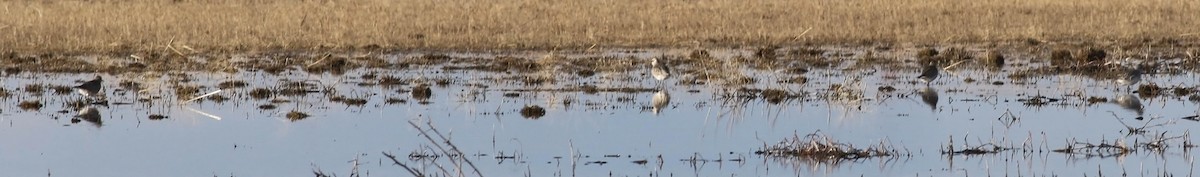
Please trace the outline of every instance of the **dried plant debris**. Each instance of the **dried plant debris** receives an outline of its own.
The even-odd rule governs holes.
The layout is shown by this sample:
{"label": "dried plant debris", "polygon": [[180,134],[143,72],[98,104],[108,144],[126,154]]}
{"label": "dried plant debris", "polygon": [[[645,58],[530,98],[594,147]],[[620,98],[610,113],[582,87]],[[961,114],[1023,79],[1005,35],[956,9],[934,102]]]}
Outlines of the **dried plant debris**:
{"label": "dried plant debris", "polygon": [[1084,141],[1068,140],[1065,146],[1061,148],[1052,150],[1054,152],[1076,155],[1083,155],[1086,157],[1098,157],[1102,158],[1109,157],[1117,157],[1141,151],[1147,151],[1160,153],[1171,147],[1178,147],[1186,150],[1198,146],[1191,141],[1190,132],[1185,132],[1179,135],[1168,135],[1168,131],[1141,136],[1136,136],[1132,137],[1133,143],[1127,143],[1128,139],[1115,139],[1111,140],[1103,139],[1098,143],[1093,143]]}
{"label": "dried plant debris", "polygon": [[766,146],[755,152],[756,154],[774,157],[789,157],[820,161],[829,161],[852,160],[867,158],[891,156],[897,155],[901,153],[887,143],[882,141],[876,144],[867,146],[866,148],[859,148],[853,145],[840,142],[823,134],[819,132],[803,136],[795,135],[792,138],[786,139],[775,145]]}
{"label": "dried plant debris", "polygon": [[1001,146],[994,143],[984,143],[979,145],[975,145],[963,144],[962,147],[964,148],[955,148],[954,138],[950,136],[950,141],[940,152],[945,155],[970,155],[993,154],[998,153],[1009,150],[1014,149],[1010,147]]}

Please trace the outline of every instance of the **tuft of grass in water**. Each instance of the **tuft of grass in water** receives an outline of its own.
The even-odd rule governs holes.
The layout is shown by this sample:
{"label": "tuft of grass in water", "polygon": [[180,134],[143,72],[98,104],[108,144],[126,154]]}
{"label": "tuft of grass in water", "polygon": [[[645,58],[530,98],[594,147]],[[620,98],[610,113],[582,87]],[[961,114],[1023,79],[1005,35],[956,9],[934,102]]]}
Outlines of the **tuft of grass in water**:
{"label": "tuft of grass in water", "polygon": [[41,109],[44,105],[40,102],[42,101],[34,100],[27,100],[19,103],[17,106],[23,110],[37,110]]}
{"label": "tuft of grass in water", "polygon": [[195,94],[199,93],[201,89],[197,86],[193,86],[187,85],[189,86],[176,86],[175,89],[175,93],[176,97],[181,99],[185,99],[196,96]]}
{"label": "tuft of grass in water", "polygon": [[12,96],[11,90],[10,92],[9,90],[2,88],[0,88],[0,98],[2,98],[6,99]]}
{"label": "tuft of grass in water", "polygon": [[261,100],[264,99],[269,98],[273,95],[273,91],[269,89],[265,88],[255,88],[248,93],[252,98]]}
{"label": "tuft of grass in water", "polygon": [[791,138],[785,139],[779,143],[771,146],[766,146],[755,152],[756,154],[774,157],[798,158],[819,161],[830,161],[853,160],[867,158],[891,156],[898,155],[899,151],[886,143],[882,142],[862,148],[859,148],[851,144],[843,143],[823,134],[814,133],[803,136],[795,135]]}
{"label": "tuft of grass in water", "polygon": [[1137,87],[1137,95],[1143,98],[1151,98],[1163,95],[1163,94],[1167,89],[1168,88],[1159,87],[1158,85],[1151,83],[1147,84],[1143,84]]}
{"label": "tuft of grass in water", "polygon": [[168,118],[167,116],[159,114],[152,114],[148,116],[149,121],[150,120],[160,120]]}
{"label": "tuft of grass in water", "polygon": [[546,112],[545,109],[539,106],[535,105],[524,106],[520,111],[520,114],[524,117],[530,119],[537,119],[545,115]]}
{"label": "tuft of grass in water", "polygon": [[286,118],[287,118],[291,121],[297,121],[305,119],[309,117],[310,117],[310,115],[306,113],[295,110],[292,110],[286,114]]}
{"label": "tuft of grass in water", "polygon": [[244,81],[238,80],[232,80],[228,81],[224,81],[220,83],[216,86],[220,89],[241,88],[248,86],[248,85],[249,84]]}
{"label": "tuft of grass in water", "polygon": [[23,89],[25,92],[37,95],[39,95],[45,91],[44,86],[41,84],[27,84],[29,85],[25,85]]}
{"label": "tuft of grass in water", "polygon": [[56,96],[57,95],[64,95],[72,92],[74,89],[68,86],[58,85],[52,85],[54,86],[50,86],[50,88]]}

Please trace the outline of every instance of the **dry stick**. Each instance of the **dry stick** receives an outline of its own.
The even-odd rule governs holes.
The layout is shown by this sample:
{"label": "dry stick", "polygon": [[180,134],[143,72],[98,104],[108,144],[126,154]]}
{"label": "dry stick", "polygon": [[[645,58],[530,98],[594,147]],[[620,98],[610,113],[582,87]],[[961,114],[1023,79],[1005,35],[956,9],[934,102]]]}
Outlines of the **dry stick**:
{"label": "dry stick", "polygon": [[452,150],[460,155],[460,159],[464,161],[470,166],[472,167],[474,172],[481,177],[482,177],[482,174],[475,165],[464,157],[462,156],[466,156],[461,151],[444,136],[436,129],[434,129],[432,123],[428,121],[426,122],[429,128],[442,139],[445,140],[444,142],[451,147]]}
{"label": "dry stick", "polygon": [[176,54],[182,57],[187,57],[183,53],[173,47],[174,36],[169,41],[166,47],[167,49],[171,50]]}
{"label": "dry stick", "polygon": [[400,166],[416,177],[424,177],[425,175],[403,163],[402,163],[397,160],[395,155],[387,153],[388,152],[382,152],[385,156],[392,160],[395,165],[399,165]]}
{"label": "dry stick", "polygon": [[331,56],[331,54],[326,54],[320,59],[319,60],[312,63],[304,67],[307,68],[308,68],[320,63],[326,59],[330,58]]}
{"label": "dry stick", "polygon": [[[421,135],[427,139],[429,141],[440,151],[444,154],[448,156],[452,154],[448,154],[449,151],[448,151],[429,135],[427,133],[424,128],[419,127],[418,125],[411,121],[409,121],[410,125],[419,130]],[[457,165],[454,161],[450,161],[453,163]]]}
{"label": "dry stick", "polygon": [[196,97],[193,98],[179,103],[180,104],[184,104],[200,99],[205,98],[218,93],[222,92],[224,90],[217,90],[212,92]]}
{"label": "dry stick", "polygon": [[[444,153],[448,153],[452,152],[457,154],[460,159],[465,161],[469,165],[472,167],[474,172],[478,175],[482,177],[482,173],[478,169],[470,160],[466,160],[465,156],[462,152],[457,150],[457,147],[453,145],[450,141],[443,136],[435,129],[433,127],[431,123],[427,122],[428,126],[430,127],[429,130],[434,131],[446,144],[452,148],[451,151],[448,151],[429,135],[425,130],[421,128],[413,122],[409,120],[409,124],[420,130],[422,135],[426,137],[430,142],[434,143],[435,146]],[[461,164],[455,161],[451,161],[455,166],[461,169]]]}

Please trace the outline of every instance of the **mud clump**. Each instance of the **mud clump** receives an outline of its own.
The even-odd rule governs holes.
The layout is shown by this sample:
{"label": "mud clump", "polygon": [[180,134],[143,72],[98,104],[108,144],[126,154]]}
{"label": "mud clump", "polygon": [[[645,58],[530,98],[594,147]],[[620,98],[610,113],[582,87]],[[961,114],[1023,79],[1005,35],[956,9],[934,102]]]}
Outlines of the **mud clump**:
{"label": "mud clump", "polygon": [[287,118],[291,121],[295,122],[296,121],[302,120],[307,118],[311,116],[310,115],[306,113],[301,112],[294,110],[286,114],[286,118]]}
{"label": "mud clump", "polygon": [[1005,65],[1006,61],[1006,58],[999,52],[992,50],[994,51],[989,51],[983,59],[988,65],[989,66],[995,68],[1001,68]]}
{"label": "mud clump", "polygon": [[71,87],[60,85],[56,85],[54,86],[50,86],[51,89],[55,95],[64,95],[69,93],[73,90]]}
{"label": "mud clump", "polygon": [[9,90],[2,88],[0,88],[0,98],[8,98],[12,96],[12,94]]}
{"label": "mud clump", "polygon": [[410,58],[402,62],[402,65],[433,65],[442,64],[451,61],[452,59],[450,56],[441,54],[427,54],[422,56]]}
{"label": "mud clump", "polygon": [[1050,59],[1052,64],[1059,65],[1063,65],[1071,63],[1072,57],[1073,59],[1071,52],[1070,52],[1066,50],[1055,50],[1051,52]]}
{"label": "mud clump", "polygon": [[387,98],[385,101],[386,104],[403,104],[407,103],[407,100],[398,98]]}
{"label": "mud clump", "polygon": [[179,86],[175,88],[175,93],[178,99],[179,98],[189,98],[193,96],[198,93],[199,93],[200,88],[197,86]]}
{"label": "mud clump", "polygon": [[1190,95],[1194,93],[1195,93],[1196,90],[1194,88],[1180,87],[1174,87],[1176,88],[1172,88],[1172,92],[1177,96],[1182,97]]}
{"label": "mud clump", "polygon": [[795,77],[788,79],[778,81],[778,83],[785,83],[796,84],[800,84],[802,85],[807,83],[808,82],[808,78],[807,77],[799,76],[800,77]]}
{"label": "mud clump", "polygon": [[897,90],[895,87],[889,86],[881,86],[876,89],[880,92],[885,92],[883,93],[893,92]]}
{"label": "mud clump", "polygon": [[273,94],[271,90],[264,88],[258,88],[254,89],[249,92],[249,96],[252,98],[260,100],[270,98]]}
{"label": "mud clump", "polygon": [[535,105],[524,106],[520,111],[520,114],[524,117],[530,119],[539,119],[539,118],[544,116],[546,112],[545,109],[539,106]]}
{"label": "mud clump", "polygon": [[231,81],[225,81],[218,84],[218,88],[223,89],[240,88],[248,86],[248,84],[244,81],[238,80],[235,80]]}
{"label": "mud clump", "polygon": [[43,85],[39,84],[29,84],[25,86],[24,86],[23,90],[28,93],[39,95],[45,91],[45,89]]}
{"label": "mud clump", "polygon": [[489,71],[495,71],[500,72],[504,71],[515,70],[521,72],[529,72],[541,70],[542,66],[532,60],[514,57],[498,57],[493,59],[489,66],[485,67]]}
{"label": "mud clump", "polygon": [[690,52],[688,58],[694,60],[709,60],[713,59],[709,51],[705,50],[692,50],[694,51]]}
{"label": "mud clump", "polygon": [[1089,97],[1086,99],[1086,103],[1087,101],[1089,105],[1097,103],[1101,103],[1108,102],[1108,98],[1102,97],[1098,97],[1092,96],[1094,97]]}
{"label": "mud clump", "polygon": [[272,110],[277,108],[277,106],[276,105],[268,104],[265,104],[257,106],[258,109],[263,110]]}
{"label": "mud clump", "polygon": [[133,91],[138,91],[142,89],[142,84],[133,81],[125,80],[124,80],[119,82],[118,86],[123,89]]}
{"label": "mud clump", "polygon": [[769,47],[764,47],[756,49],[754,55],[755,58],[761,59],[772,60],[776,59],[776,51],[777,51],[779,47],[773,46],[767,46]]}
{"label": "mud clump", "polygon": [[1063,49],[1052,50],[1050,57],[1051,63],[1057,66],[1069,66],[1092,65],[1098,65],[1102,63],[1104,59],[1108,56],[1107,52],[1101,49],[1093,48],[1083,48],[1073,52]]}
{"label": "mud clump", "polygon": [[36,100],[26,100],[28,101],[23,101],[18,104],[18,107],[22,109],[23,110],[29,110],[34,111],[38,110],[43,107],[43,105],[40,101]]}
{"label": "mud clump", "polygon": [[403,85],[404,83],[402,79],[394,76],[384,76],[379,79],[378,84],[384,86],[390,86]]}
{"label": "mud clump", "polygon": [[1143,84],[1138,87],[1137,90],[1138,95],[1143,98],[1150,98],[1155,97],[1163,95],[1162,94],[1166,89],[1163,88],[1153,84]]}
{"label": "mud clump", "polygon": [[791,94],[786,91],[777,89],[768,89],[764,90],[760,93],[762,98],[769,103],[774,104],[778,104],[782,102],[787,100],[796,98],[797,96]]}
{"label": "mud clump", "polygon": [[208,97],[207,96],[207,100],[209,100],[217,103],[221,103],[229,100],[229,98],[225,96],[217,94],[218,95],[212,95]]}
{"label": "mud clump", "polygon": [[1077,61],[1087,63],[1097,63],[1102,61],[1108,56],[1107,52],[1101,49],[1093,48],[1084,48],[1076,52],[1075,56]]}
{"label": "mud clump", "polygon": [[918,61],[922,64],[937,64],[948,65],[951,63],[959,61],[973,59],[974,57],[971,53],[961,48],[954,47],[952,48],[948,48],[940,52],[935,50],[931,48],[922,49],[917,52],[917,57]]}
{"label": "mud clump", "polygon": [[163,115],[157,114],[152,114],[148,116],[149,121],[150,120],[160,120],[168,118],[168,117]]}
{"label": "mud clump", "polygon": [[595,71],[591,70],[583,69],[585,70],[582,70],[576,71],[576,75],[582,78],[585,78],[590,77],[595,75]]}
{"label": "mud clump", "polygon": [[332,96],[334,97],[330,97],[329,101],[334,102],[340,102],[349,106],[361,106],[366,104],[367,100],[363,98],[351,98],[343,96]]}
{"label": "mud clump", "polygon": [[921,49],[916,52],[916,57],[919,59],[931,59],[939,54],[937,50],[933,48],[924,48],[922,49]]}
{"label": "mud clump", "polygon": [[426,86],[416,86],[418,87],[414,87],[410,92],[410,95],[413,99],[422,101],[430,99],[432,96],[432,91],[430,87]]}

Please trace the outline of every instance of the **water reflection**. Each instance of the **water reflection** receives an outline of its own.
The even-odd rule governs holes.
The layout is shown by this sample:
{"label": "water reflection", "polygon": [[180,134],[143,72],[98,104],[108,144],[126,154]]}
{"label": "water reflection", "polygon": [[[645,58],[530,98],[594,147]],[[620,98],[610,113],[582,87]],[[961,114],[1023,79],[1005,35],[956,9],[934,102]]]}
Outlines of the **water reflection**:
{"label": "water reflection", "polygon": [[937,104],[938,104],[939,96],[936,89],[929,87],[925,87],[919,90],[918,89],[918,94],[921,96],[922,102],[929,106],[931,111],[936,110]]}
{"label": "water reflection", "polygon": [[657,115],[670,103],[671,99],[670,94],[665,90],[667,89],[661,89],[653,95],[652,100],[653,114]]}
{"label": "water reflection", "polygon": [[99,111],[94,107],[89,105],[79,109],[77,114],[74,118],[73,123],[79,122],[78,120],[86,121],[92,124],[97,127],[101,127],[103,124]]}
{"label": "water reflection", "polygon": [[1144,107],[1138,97],[1134,95],[1130,94],[1124,94],[1116,98],[1115,103],[1119,105],[1121,108],[1135,112],[1138,116],[1142,116],[1144,112]]}

